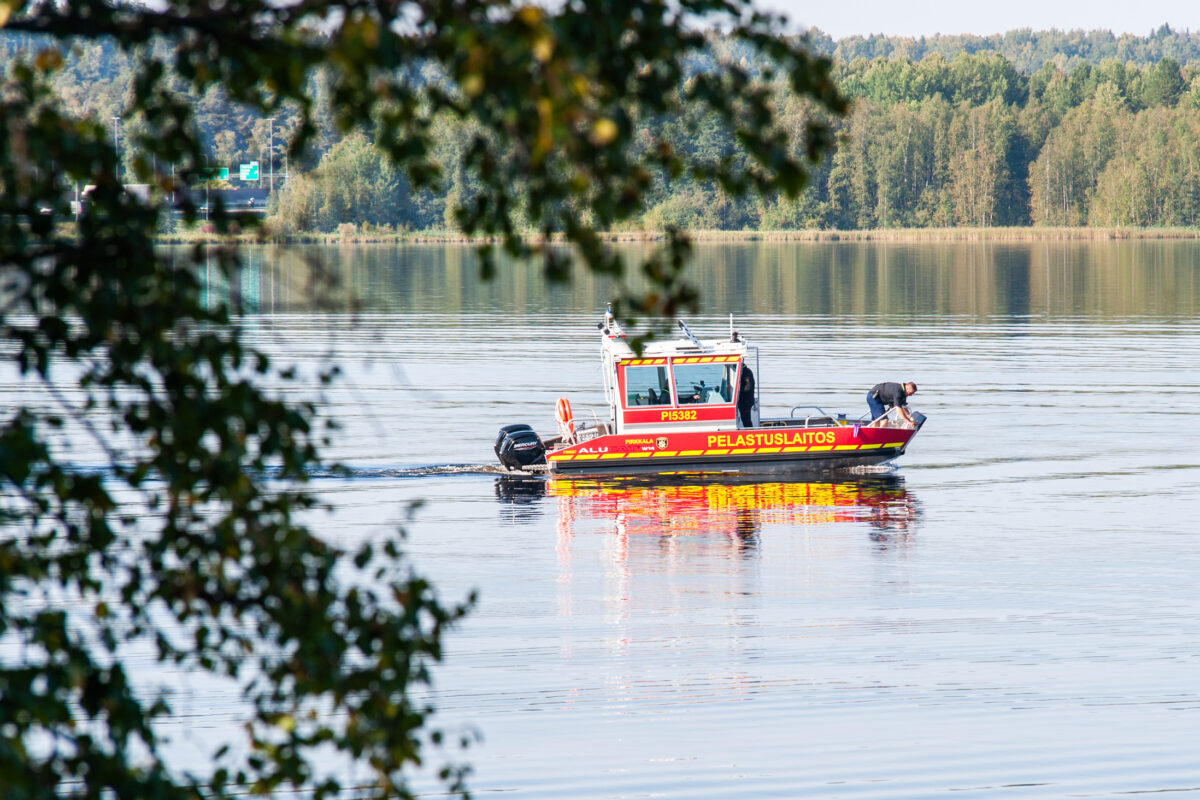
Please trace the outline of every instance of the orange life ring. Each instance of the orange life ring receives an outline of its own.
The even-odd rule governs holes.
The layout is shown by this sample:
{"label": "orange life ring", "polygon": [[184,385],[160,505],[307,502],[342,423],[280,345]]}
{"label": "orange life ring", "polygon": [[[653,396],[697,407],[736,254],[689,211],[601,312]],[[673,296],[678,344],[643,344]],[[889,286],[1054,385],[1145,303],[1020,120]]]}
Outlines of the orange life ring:
{"label": "orange life ring", "polygon": [[559,429],[565,442],[572,442],[575,434],[575,428],[573,420],[573,416],[569,402],[566,397],[559,397],[556,403],[556,410],[555,414]]}

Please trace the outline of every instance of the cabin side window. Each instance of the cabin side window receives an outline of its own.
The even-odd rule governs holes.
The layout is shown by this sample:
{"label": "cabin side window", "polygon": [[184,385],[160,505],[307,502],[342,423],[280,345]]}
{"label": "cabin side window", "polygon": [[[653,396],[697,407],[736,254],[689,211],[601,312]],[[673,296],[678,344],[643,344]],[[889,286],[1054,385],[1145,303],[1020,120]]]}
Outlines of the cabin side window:
{"label": "cabin side window", "polygon": [[679,405],[698,404],[723,404],[732,402],[736,385],[737,363],[680,364],[672,365],[678,401]]}
{"label": "cabin side window", "polygon": [[625,368],[625,407],[671,405],[671,398],[667,366],[631,366]]}

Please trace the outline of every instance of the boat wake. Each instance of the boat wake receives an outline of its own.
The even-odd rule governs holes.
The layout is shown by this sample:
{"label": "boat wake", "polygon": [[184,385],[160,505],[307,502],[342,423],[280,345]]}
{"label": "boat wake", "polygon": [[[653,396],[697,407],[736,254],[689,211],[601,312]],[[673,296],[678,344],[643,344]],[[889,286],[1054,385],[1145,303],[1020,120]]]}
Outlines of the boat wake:
{"label": "boat wake", "polygon": [[844,472],[850,474],[872,475],[885,474],[890,474],[896,472],[897,468],[895,465],[888,463],[883,464],[861,465],[845,468]]}
{"label": "boat wake", "polygon": [[[365,466],[341,465],[307,469],[305,475],[309,481],[344,480],[403,479],[436,476],[471,475],[489,476],[500,475],[522,475],[531,476],[543,474],[545,470],[533,468],[520,472],[511,472],[499,464],[456,464]],[[82,464],[71,467],[74,474],[98,477],[106,481],[117,479],[119,469],[129,469],[124,466],[120,468],[101,464]],[[249,472],[255,478],[270,481],[279,481],[282,473],[276,469]],[[144,482],[156,483],[162,480],[156,475],[151,475]]]}
{"label": "boat wake", "polygon": [[[337,469],[311,471],[307,474],[311,480],[381,480],[408,479],[444,476],[498,476],[515,480],[548,478],[548,471],[544,465],[531,466],[521,470],[510,470],[501,465],[485,464],[445,464],[441,465],[358,467],[348,466]],[[698,471],[665,471],[641,476],[649,480],[700,480],[719,481],[724,480],[780,480],[779,476],[771,477],[756,473],[744,474],[735,470],[722,470]],[[889,464],[878,464],[844,468],[826,473],[832,476],[843,475],[888,476],[896,473],[896,467]]]}
{"label": "boat wake", "polygon": [[[444,476],[497,476],[515,479],[540,479],[548,477],[546,465],[530,465],[521,470],[510,470],[499,464],[476,463],[404,466],[353,466],[347,465],[309,470],[306,474],[309,481],[353,481],[411,479]],[[723,478],[751,478],[764,481],[762,474],[742,475],[736,470],[675,470],[646,474],[647,478],[674,478],[719,480]],[[888,475],[896,471],[894,466],[884,464],[847,468],[837,471],[843,474],[872,475]],[[77,468],[79,474],[96,475],[106,479],[114,476],[113,467],[88,465]],[[273,481],[279,478],[278,471],[259,472],[259,477]]]}
{"label": "boat wake", "polygon": [[462,475],[500,475],[511,474],[501,465],[481,464],[444,464],[438,465],[404,466],[388,466],[372,467],[354,466],[308,471],[308,477],[312,480],[332,479],[355,480],[394,479],[421,478],[435,476]]}

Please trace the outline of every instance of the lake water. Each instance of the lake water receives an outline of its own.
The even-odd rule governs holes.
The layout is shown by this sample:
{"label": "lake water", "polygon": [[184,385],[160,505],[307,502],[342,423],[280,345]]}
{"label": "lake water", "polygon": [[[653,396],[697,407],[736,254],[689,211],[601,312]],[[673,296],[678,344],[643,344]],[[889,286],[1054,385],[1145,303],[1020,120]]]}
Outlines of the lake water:
{"label": "lake water", "polygon": [[[882,380],[915,380],[921,389],[911,404],[930,418],[894,471],[760,483],[695,479],[512,481],[489,471],[496,428],[514,421],[553,431],[554,398],[569,396],[577,416],[601,405],[597,323],[610,287],[583,275],[569,286],[546,286],[534,266],[504,267],[497,282],[482,284],[468,249],[390,246],[248,251],[248,266],[233,287],[213,286],[242,303],[251,337],[264,349],[306,366],[337,357],[346,378],[323,395],[345,429],[330,454],[352,468],[350,478],[316,482],[336,512],[316,523],[334,543],[350,544],[406,526],[411,560],[452,600],[478,589],[478,609],[449,637],[446,662],[436,671],[438,725],[476,731],[482,740],[466,752],[475,797],[550,798],[1064,798],[1152,794],[1200,797],[1200,372],[1200,246],[1195,242],[1036,243],[1032,244],[755,244],[698,246],[693,274],[704,298],[690,325],[703,339],[724,336],[732,312],[738,329],[763,351],[759,380],[767,413],[806,403],[860,415],[866,389]],[[341,282],[314,309],[307,256],[319,256]],[[219,727],[230,706],[198,692],[194,704]]]}

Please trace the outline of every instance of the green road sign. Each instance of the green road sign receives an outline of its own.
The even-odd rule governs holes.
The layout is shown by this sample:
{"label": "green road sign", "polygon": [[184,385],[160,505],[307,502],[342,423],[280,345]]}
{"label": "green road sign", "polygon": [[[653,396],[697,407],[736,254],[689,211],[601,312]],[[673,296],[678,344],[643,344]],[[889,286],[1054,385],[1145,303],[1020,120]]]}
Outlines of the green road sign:
{"label": "green road sign", "polygon": [[201,178],[205,180],[228,180],[229,176],[229,172],[228,168],[205,167],[200,170]]}
{"label": "green road sign", "polygon": [[239,175],[239,179],[245,181],[255,181],[259,180],[259,162],[253,161],[254,162],[240,164]]}

